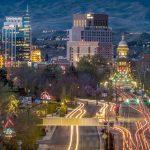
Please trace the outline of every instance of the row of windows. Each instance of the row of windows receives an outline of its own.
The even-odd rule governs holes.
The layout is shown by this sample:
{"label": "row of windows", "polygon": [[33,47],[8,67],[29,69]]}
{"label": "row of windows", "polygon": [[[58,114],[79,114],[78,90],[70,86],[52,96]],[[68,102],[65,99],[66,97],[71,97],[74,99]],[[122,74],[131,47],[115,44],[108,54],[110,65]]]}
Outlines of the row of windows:
{"label": "row of windows", "polygon": [[92,41],[105,42],[112,42],[112,39],[111,38],[107,38],[97,37],[81,37],[81,40],[86,41]]}
{"label": "row of windows", "polygon": [[107,20],[94,20],[94,26],[107,26],[108,24]]}
{"label": "row of windows", "polygon": [[86,20],[74,20],[74,26],[77,27],[85,27],[87,23]]}
{"label": "row of windows", "polygon": [[112,33],[109,31],[104,31],[106,32],[100,31],[94,31],[88,30],[90,31],[86,30],[85,31],[81,31],[81,36],[112,36]]}
{"label": "row of windows", "polygon": [[126,62],[119,62],[119,65],[124,66],[128,65],[127,64]]}
{"label": "row of windows", "polygon": [[7,20],[7,22],[18,22],[18,23],[23,21],[21,20],[15,20],[9,19],[11,20]]}
{"label": "row of windows", "polygon": [[[77,52],[79,55],[80,51],[80,47],[77,47]],[[91,49],[92,48],[88,47],[88,53],[91,53]],[[73,52],[73,51],[72,50],[72,52]]]}
{"label": "row of windows", "polygon": [[74,27],[80,27],[93,26],[108,26],[108,24],[107,20],[94,20],[94,22],[91,20],[85,20],[79,19],[81,20],[74,20]]}
{"label": "row of windows", "polygon": [[[111,51],[112,47],[111,45],[106,45],[102,47],[99,47],[95,48],[95,50],[98,49],[101,51]],[[77,47],[77,49],[76,48],[74,49],[71,47],[70,48],[70,53],[73,53],[75,51],[73,50],[77,50],[77,54],[78,53],[80,53],[80,47]],[[91,51],[91,47],[88,47],[87,49],[90,53]]]}

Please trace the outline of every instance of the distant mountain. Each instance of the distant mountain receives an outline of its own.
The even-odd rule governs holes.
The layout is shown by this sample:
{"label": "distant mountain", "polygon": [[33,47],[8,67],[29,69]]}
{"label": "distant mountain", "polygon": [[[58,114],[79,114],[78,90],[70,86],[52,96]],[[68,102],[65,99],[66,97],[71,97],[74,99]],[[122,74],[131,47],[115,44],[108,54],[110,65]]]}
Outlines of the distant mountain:
{"label": "distant mountain", "polygon": [[[110,17],[110,25],[113,29],[122,31],[143,32],[149,32],[150,26],[150,4],[149,0],[123,0],[125,1],[117,0],[31,0],[28,2],[32,18],[32,23],[34,32],[43,29],[67,29],[71,27],[72,21],[72,15],[75,13],[86,13],[84,12],[107,13]],[[15,15],[16,16],[22,15],[25,11],[27,2],[27,0],[12,0],[8,1],[4,0],[0,0],[0,23],[1,27],[5,16]]]}

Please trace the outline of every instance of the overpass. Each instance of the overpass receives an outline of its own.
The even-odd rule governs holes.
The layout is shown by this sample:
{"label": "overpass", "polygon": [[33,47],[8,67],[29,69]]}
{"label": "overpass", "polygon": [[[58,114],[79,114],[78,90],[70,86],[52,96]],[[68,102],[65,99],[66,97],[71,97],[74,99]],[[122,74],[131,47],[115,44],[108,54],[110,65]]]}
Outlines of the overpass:
{"label": "overpass", "polygon": [[[57,118],[53,117],[49,117],[51,118],[43,118],[42,122],[43,123],[39,125],[46,126],[105,126],[104,124],[106,123],[104,119],[92,118],[67,118],[55,117]],[[119,117],[117,122],[116,122],[115,118],[110,118],[109,120],[110,122],[115,124],[115,123],[122,122],[135,123],[133,122],[143,121],[143,118],[129,118]]]}

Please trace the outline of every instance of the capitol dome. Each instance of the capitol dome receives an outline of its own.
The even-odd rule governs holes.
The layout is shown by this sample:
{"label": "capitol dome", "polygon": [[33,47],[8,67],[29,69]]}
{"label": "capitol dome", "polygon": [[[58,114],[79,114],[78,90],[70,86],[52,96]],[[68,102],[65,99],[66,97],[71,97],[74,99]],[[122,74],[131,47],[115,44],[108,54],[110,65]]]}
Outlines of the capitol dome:
{"label": "capitol dome", "polygon": [[124,35],[122,35],[122,39],[119,43],[119,47],[128,47],[127,43],[124,38]]}

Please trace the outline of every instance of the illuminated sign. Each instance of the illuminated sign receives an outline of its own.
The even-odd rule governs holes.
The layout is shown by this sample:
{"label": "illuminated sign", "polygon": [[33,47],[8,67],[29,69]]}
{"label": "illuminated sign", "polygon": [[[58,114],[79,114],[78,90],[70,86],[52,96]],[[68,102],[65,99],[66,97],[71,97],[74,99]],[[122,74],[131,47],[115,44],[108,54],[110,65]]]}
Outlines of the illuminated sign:
{"label": "illuminated sign", "polygon": [[48,92],[46,92],[46,91],[41,94],[41,99],[44,100],[50,100],[51,98]]}
{"label": "illuminated sign", "polygon": [[93,15],[92,17],[90,13],[88,14],[87,15],[87,19],[93,19]]}

